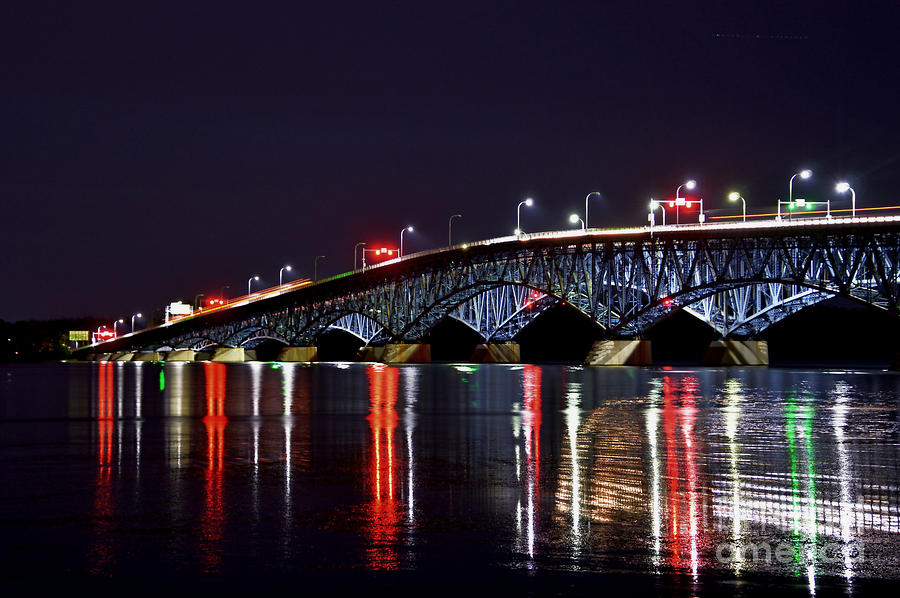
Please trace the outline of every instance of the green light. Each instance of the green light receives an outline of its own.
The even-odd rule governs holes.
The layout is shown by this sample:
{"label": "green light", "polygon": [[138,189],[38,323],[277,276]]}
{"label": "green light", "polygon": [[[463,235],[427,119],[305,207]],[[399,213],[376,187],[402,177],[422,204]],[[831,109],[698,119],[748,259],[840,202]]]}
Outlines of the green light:
{"label": "green light", "polygon": [[165,374],[164,369],[160,369],[159,383],[159,387],[160,391],[164,391],[165,389]]}

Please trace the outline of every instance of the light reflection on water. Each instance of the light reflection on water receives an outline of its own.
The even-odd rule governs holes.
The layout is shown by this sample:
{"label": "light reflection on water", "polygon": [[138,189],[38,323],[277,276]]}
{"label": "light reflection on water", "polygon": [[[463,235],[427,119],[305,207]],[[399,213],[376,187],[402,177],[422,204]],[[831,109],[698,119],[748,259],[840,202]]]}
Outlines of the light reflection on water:
{"label": "light reflection on water", "polygon": [[[90,523],[86,530],[59,525],[41,540],[83,547],[84,563],[72,567],[98,575],[112,575],[139,567],[137,553],[175,571],[220,573],[263,564],[285,571],[319,568],[412,569],[450,558],[496,567],[682,574],[699,583],[706,576],[774,575],[803,580],[812,594],[821,579],[895,577],[900,556],[897,486],[897,376],[893,374],[796,373],[774,370],[704,370],[596,369],[561,366],[389,366],[373,364],[147,364],[138,362],[8,367],[14,386],[26,367],[39,367],[59,382],[59,400],[13,405],[28,389],[4,390],[2,428],[32,439],[55,430],[49,421],[69,422],[61,442],[4,444],[3,477],[42,501],[6,501],[2,521],[22,550],[36,550],[29,528],[48,516],[49,503]],[[66,465],[50,483],[28,461],[55,459]],[[93,456],[90,466],[76,458],[85,449]],[[86,510],[77,495],[90,491]],[[22,470],[11,467],[19,450]],[[76,496],[54,498],[64,488]]]}

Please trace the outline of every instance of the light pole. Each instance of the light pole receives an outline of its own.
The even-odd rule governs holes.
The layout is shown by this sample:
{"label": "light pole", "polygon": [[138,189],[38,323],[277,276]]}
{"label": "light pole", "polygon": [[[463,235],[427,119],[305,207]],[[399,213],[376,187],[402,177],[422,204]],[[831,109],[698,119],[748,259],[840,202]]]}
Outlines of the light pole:
{"label": "light pole", "polygon": [[403,256],[403,236],[404,232],[413,232],[414,230],[413,226],[408,226],[400,230],[400,244],[398,254],[398,258]]}
{"label": "light pole", "polygon": [[195,295],[194,302],[194,310],[197,311],[199,306],[199,298],[206,296],[202,293],[198,293],[200,294]]}
{"label": "light pole", "polygon": [[[789,196],[788,203],[791,204],[793,203],[792,191],[793,181],[798,175],[803,179],[809,179],[812,175],[812,171],[808,169],[805,169],[792,175],[789,181]],[[781,219],[781,213],[780,209],[781,203],[779,202],[778,206],[777,217],[776,219],[780,221]]]}
{"label": "light pole", "polygon": [[318,261],[319,259],[323,259],[327,256],[323,255],[320,255],[315,257],[314,262],[314,282],[318,281],[317,280],[317,267]]}
{"label": "light pole", "polygon": [[120,323],[124,323],[124,321],[123,319],[119,319],[115,321],[114,322],[114,338],[117,338],[117,324]]}
{"label": "light pole", "polygon": [[586,229],[586,224],[589,220],[589,211],[588,213],[589,198],[593,195],[601,196],[600,192],[594,191],[588,193],[585,199],[585,220],[584,218],[585,225]]}
{"label": "light pole", "polygon": [[569,218],[569,222],[573,224],[581,223],[582,231],[586,230],[586,225],[585,221],[581,219],[578,215],[573,213],[574,214],[571,214]]}
{"label": "light pole", "polygon": [[135,318],[142,318],[142,313],[138,313],[131,316],[131,332],[133,335],[134,331],[134,324]]}
{"label": "light pole", "polygon": [[679,207],[680,190],[684,187],[689,190],[693,190],[696,186],[696,181],[692,179],[680,185],[676,189],[675,203],[676,207],[676,224],[680,224]]}
{"label": "light pole", "polygon": [[463,216],[460,214],[455,214],[450,216],[448,223],[448,246],[452,246],[452,222],[454,218],[460,218]]}
{"label": "light pole", "polygon": [[279,285],[280,287],[283,283],[282,275],[284,270],[291,271],[292,269],[291,265],[286,265],[279,270]]}
{"label": "light pole", "polygon": [[[354,270],[358,269],[357,268],[357,251],[360,246],[365,246],[367,242],[360,242],[355,245],[354,250]],[[365,267],[365,262],[364,255],[365,255],[363,252],[363,267]]]}
{"label": "light pole", "polygon": [[746,201],[739,192],[734,191],[734,192],[729,193],[728,197],[729,201],[737,201],[739,198],[742,202],[743,210],[743,221],[746,222]]}
{"label": "light pole", "polygon": [[839,182],[836,186],[836,191],[840,193],[844,193],[849,190],[851,192],[852,210],[852,217],[856,218],[855,217],[855,201],[856,199],[855,194],[855,190],[846,182]]}
{"label": "light pole", "polygon": [[257,281],[259,280],[259,276],[253,276],[248,279],[248,297],[251,293],[251,285],[252,281],[256,280]]}
{"label": "light pole", "polygon": [[517,236],[523,233],[520,226],[520,210],[522,205],[525,205],[529,207],[533,206],[533,199],[529,197],[523,201],[518,203],[517,208],[517,223],[516,228],[514,232]]}
{"label": "light pole", "polygon": [[651,215],[657,208],[660,208],[662,215],[662,226],[665,226],[665,207],[664,202],[659,202],[651,198],[649,206],[650,211]]}

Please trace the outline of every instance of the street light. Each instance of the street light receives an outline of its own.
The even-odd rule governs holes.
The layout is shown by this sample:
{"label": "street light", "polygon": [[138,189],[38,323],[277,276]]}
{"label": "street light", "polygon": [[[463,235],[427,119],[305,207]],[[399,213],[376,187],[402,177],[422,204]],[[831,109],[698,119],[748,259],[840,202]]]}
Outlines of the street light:
{"label": "street light", "polygon": [[118,320],[114,322],[114,337],[117,338],[117,324],[120,323],[124,323],[124,320],[122,319],[118,319]]}
{"label": "street light", "polygon": [[[649,205],[650,215],[652,216],[655,210],[658,208],[661,210],[662,216],[662,226],[665,226],[665,206],[664,202],[659,202],[651,198]],[[653,218],[648,218],[652,226]]]}
{"label": "street light", "polygon": [[601,196],[600,192],[594,191],[588,193],[585,199],[585,227],[586,229],[586,224],[589,220],[589,214],[588,209],[589,201],[588,203],[589,198],[593,195]]}
{"label": "street light", "polygon": [[573,224],[581,223],[582,230],[586,230],[586,226],[585,221],[580,218],[577,214],[573,213],[574,214],[571,214],[569,218],[569,222]]}
{"label": "street light", "polygon": [[849,190],[851,192],[852,210],[852,217],[855,217],[855,190],[846,182],[838,182],[835,188],[838,193],[844,193]]}
{"label": "street light", "polygon": [[314,262],[314,282],[318,281],[317,280],[317,267],[318,261],[319,259],[323,259],[327,256],[323,255],[320,255],[315,257]]}
{"label": "street light", "polygon": [[279,270],[279,287],[283,284],[282,280],[283,271],[288,270],[286,271],[291,271],[292,267],[290,265],[286,265]]}
{"label": "street light", "polygon": [[679,205],[680,191],[682,187],[692,190],[696,188],[696,181],[692,179],[680,185],[676,189],[675,201],[676,207],[676,224],[680,224],[679,211]]}
{"label": "street light", "polygon": [[[805,169],[792,175],[789,181],[789,196],[788,203],[791,204],[793,203],[792,191],[793,181],[798,175],[803,179],[809,179],[812,175],[812,171],[808,169]],[[781,202],[779,202],[778,207],[777,216],[776,220],[781,220],[781,214],[780,210]]]}
{"label": "street light", "polygon": [[460,214],[455,214],[450,217],[448,223],[448,246],[452,246],[452,222],[454,218],[460,218],[463,216]]}
{"label": "street light", "polygon": [[199,306],[199,298],[206,296],[202,293],[198,293],[200,294],[195,295],[194,302],[194,309],[196,312]]}
{"label": "street light", "polygon": [[259,281],[259,276],[254,276],[248,279],[248,293],[246,294],[250,295],[251,293],[251,284],[253,280]]}
{"label": "street light", "polygon": [[746,202],[740,193],[736,191],[729,193],[728,197],[729,201],[737,201],[739,198],[742,202],[743,208],[743,221],[746,222]]}
{"label": "street light", "polygon": [[[357,251],[360,246],[362,246],[366,245],[366,242],[360,242],[355,245],[354,250],[354,270],[358,269],[357,268]],[[363,267],[365,267],[364,252],[363,254]]]}
{"label": "street light", "polygon": [[413,226],[408,226],[403,229],[401,229],[400,234],[400,244],[398,254],[398,258],[403,256],[403,236],[404,232],[413,232],[414,230]]}
{"label": "street light", "polygon": [[518,235],[523,234],[520,226],[520,209],[523,204],[529,207],[533,206],[533,199],[529,197],[523,201],[518,203],[517,208],[517,225],[515,230],[515,234]]}
{"label": "street light", "polygon": [[142,313],[138,313],[131,316],[131,332],[134,333],[134,324],[135,318],[142,318]]}

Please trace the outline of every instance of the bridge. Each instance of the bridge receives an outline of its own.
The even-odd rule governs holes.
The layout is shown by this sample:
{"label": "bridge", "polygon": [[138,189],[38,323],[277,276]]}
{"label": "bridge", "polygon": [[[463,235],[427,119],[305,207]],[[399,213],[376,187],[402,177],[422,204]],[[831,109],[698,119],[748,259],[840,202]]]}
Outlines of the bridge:
{"label": "bridge", "polygon": [[844,218],[810,218],[794,220],[558,231],[498,238],[417,253],[309,284],[283,286],[245,297],[219,308],[82,349],[82,356],[104,359],[150,359],[168,351],[169,359],[192,359],[207,351],[217,360],[243,360],[257,344],[271,339],[284,345],[283,360],[316,360],[316,341],[326,332],[339,329],[358,337],[362,359],[381,359],[389,362],[430,361],[430,348],[423,342],[436,324],[449,317],[471,328],[483,341],[480,360],[517,361],[516,336],[546,309],[556,305],[570,305],[601,332],[586,362],[597,364],[649,363],[649,342],[641,339],[650,327],[681,309],[691,313],[718,333],[723,363],[767,364],[766,348],[758,336],[771,325],[808,306],[838,295],[897,315],[900,311],[900,215]]}

